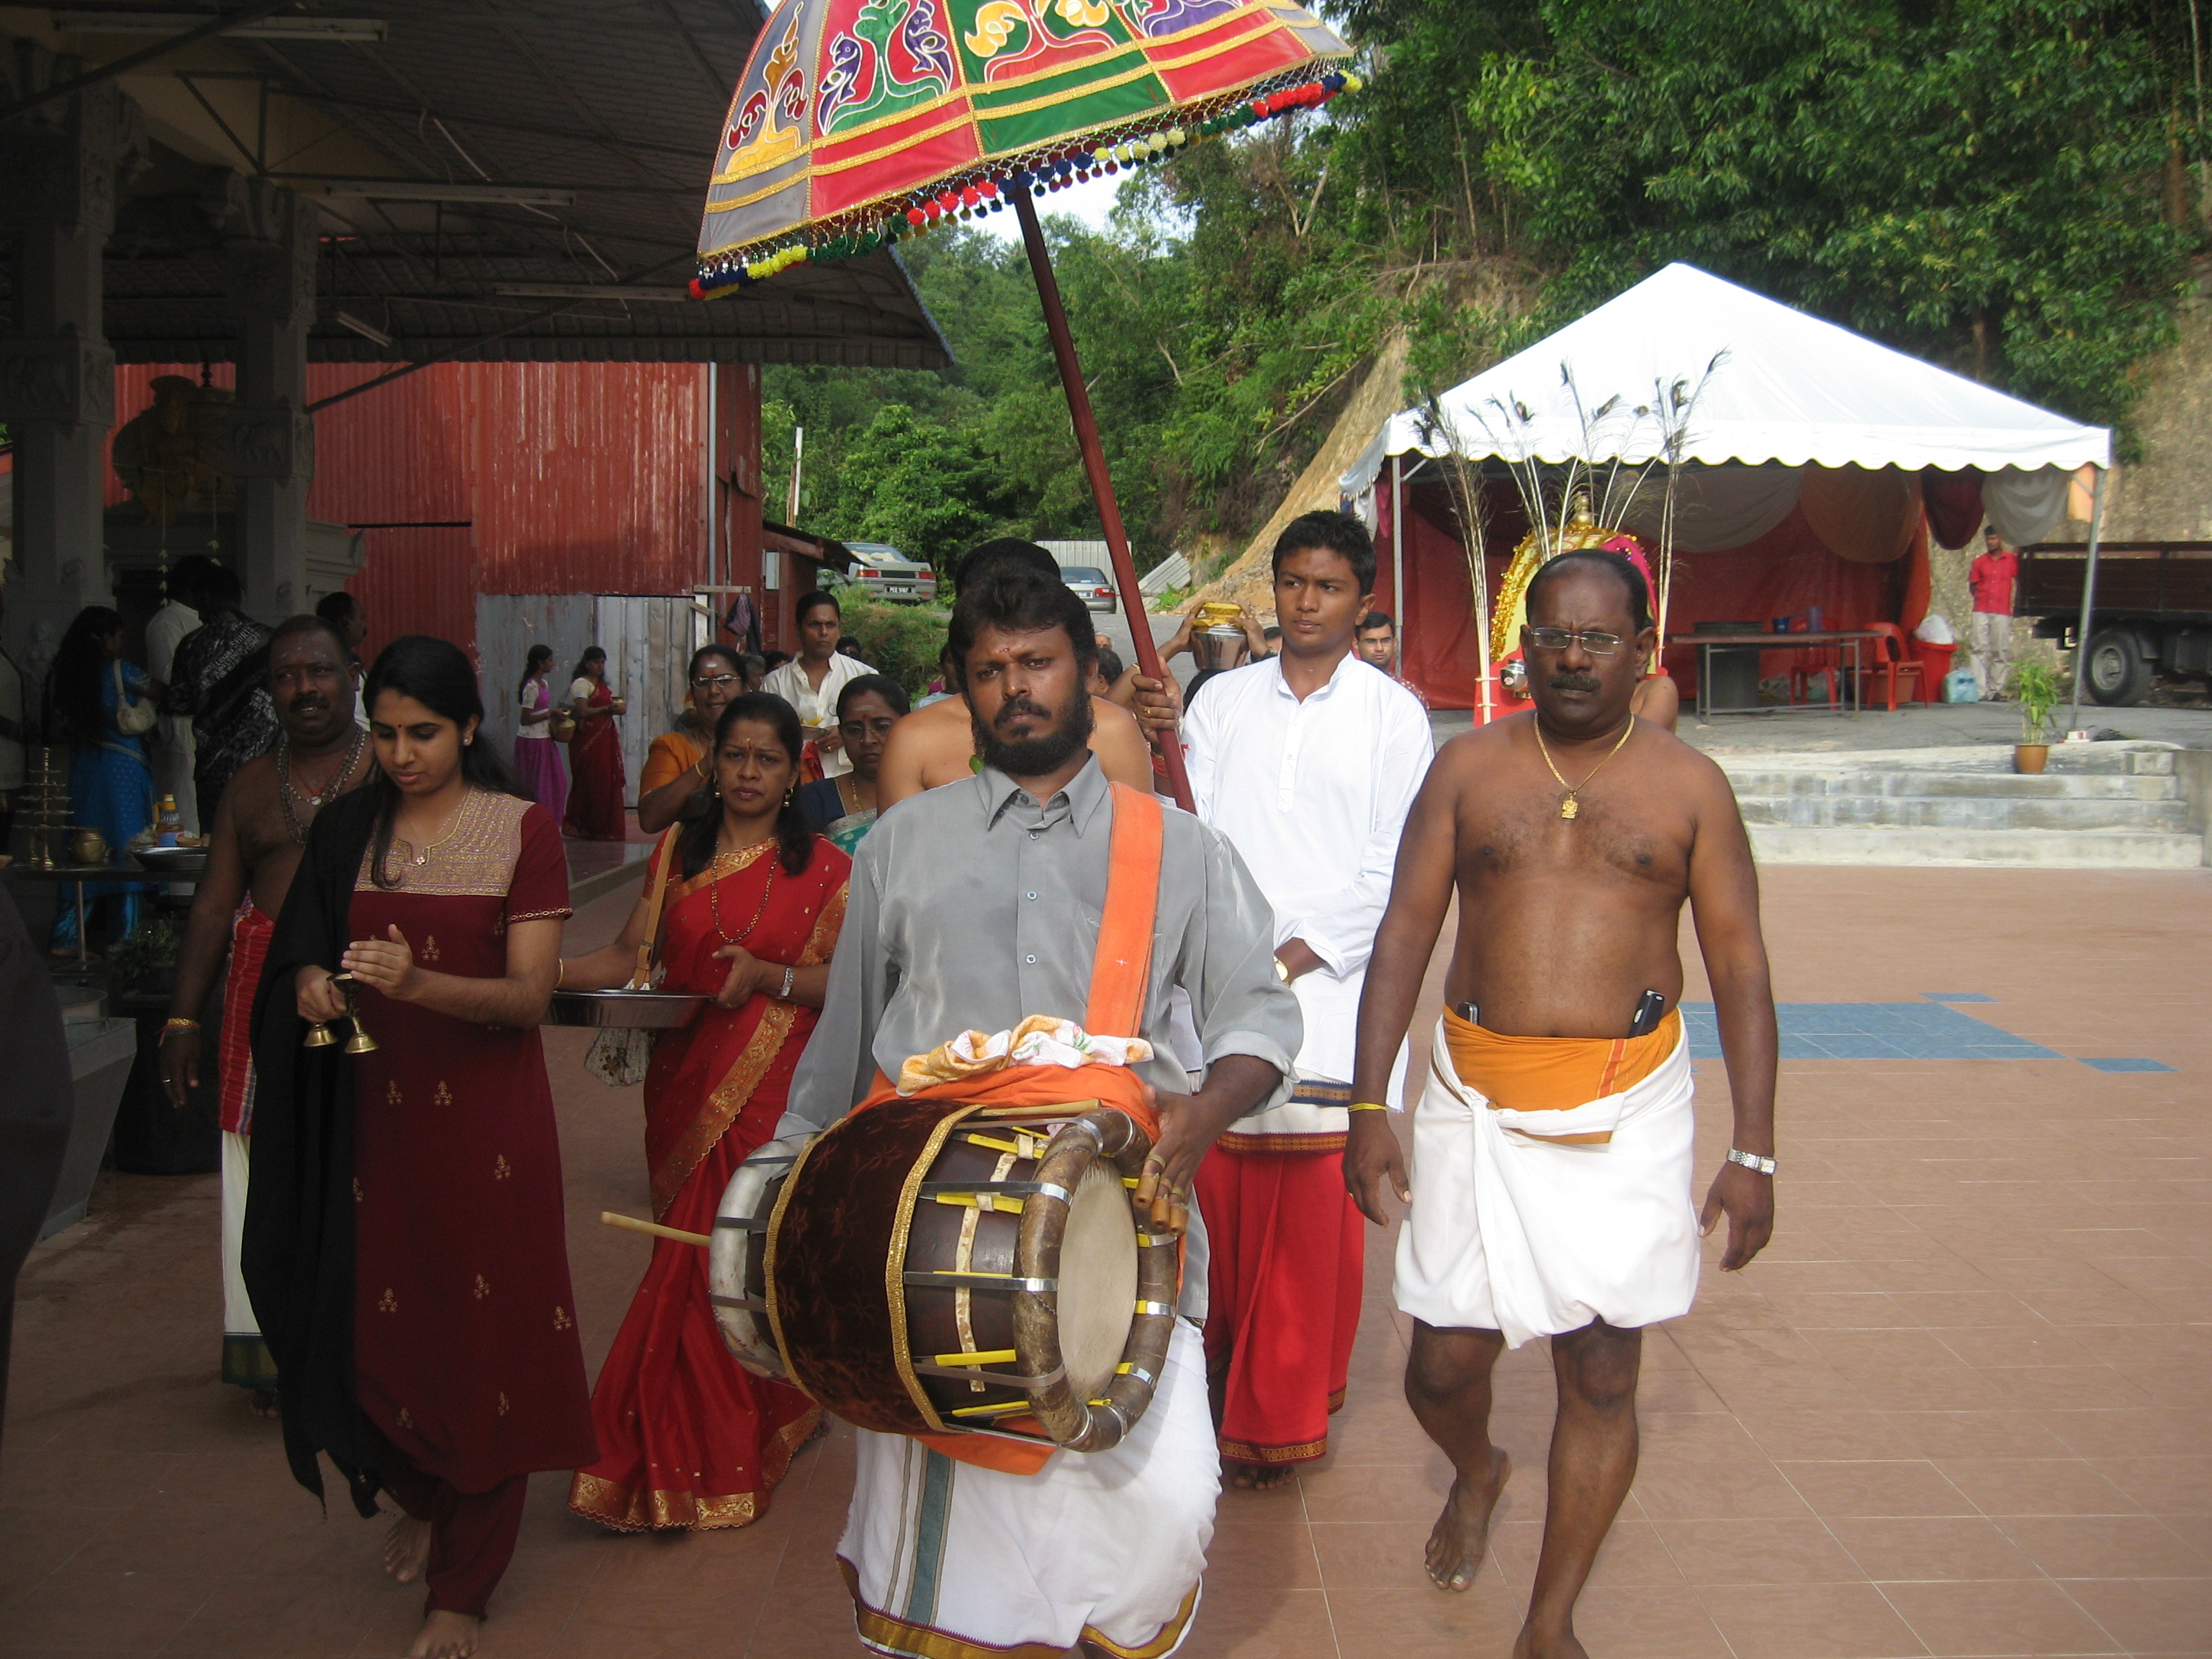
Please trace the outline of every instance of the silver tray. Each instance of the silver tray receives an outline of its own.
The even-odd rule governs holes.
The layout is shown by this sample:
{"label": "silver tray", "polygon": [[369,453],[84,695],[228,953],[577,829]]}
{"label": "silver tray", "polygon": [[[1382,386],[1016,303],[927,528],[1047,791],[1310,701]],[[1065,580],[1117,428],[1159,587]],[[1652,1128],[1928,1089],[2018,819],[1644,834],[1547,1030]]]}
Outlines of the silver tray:
{"label": "silver tray", "polygon": [[175,879],[197,878],[204,876],[210,851],[205,847],[179,848],[150,848],[134,850],[130,855],[142,869]]}
{"label": "silver tray", "polygon": [[714,999],[701,994],[617,990],[582,991],[562,990],[554,993],[544,1023],[555,1025],[627,1029],[665,1030],[688,1026]]}

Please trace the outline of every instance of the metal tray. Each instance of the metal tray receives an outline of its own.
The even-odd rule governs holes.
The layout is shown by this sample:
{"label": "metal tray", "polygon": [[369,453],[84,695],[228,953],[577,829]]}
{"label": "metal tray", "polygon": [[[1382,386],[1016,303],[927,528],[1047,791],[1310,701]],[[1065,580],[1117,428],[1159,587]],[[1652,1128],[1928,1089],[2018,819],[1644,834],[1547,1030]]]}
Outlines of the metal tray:
{"label": "metal tray", "polygon": [[689,1025],[714,999],[703,994],[624,990],[581,991],[562,990],[555,992],[545,1017],[545,1024],[568,1026],[657,1030],[676,1029]]}
{"label": "metal tray", "polygon": [[174,879],[195,879],[204,876],[210,855],[208,848],[151,848],[135,850],[130,855],[142,869]]}

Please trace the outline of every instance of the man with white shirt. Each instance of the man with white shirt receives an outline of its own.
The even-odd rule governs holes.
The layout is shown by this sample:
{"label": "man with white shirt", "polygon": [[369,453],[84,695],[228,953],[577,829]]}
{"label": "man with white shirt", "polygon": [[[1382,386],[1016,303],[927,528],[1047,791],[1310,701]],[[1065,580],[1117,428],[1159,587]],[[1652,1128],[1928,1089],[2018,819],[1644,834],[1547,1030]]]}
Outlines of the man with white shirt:
{"label": "man with white shirt", "polygon": [[851,770],[851,763],[842,751],[836,711],[839,694],[849,681],[876,672],[868,664],[836,648],[842,634],[841,609],[830,592],[815,590],[799,597],[793,613],[800,640],[800,655],[769,672],[761,689],[783,698],[795,708],[809,740],[815,745],[824,777],[837,777]]}
{"label": "man with white shirt", "polygon": [[1212,1309],[1206,1332],[1223,1460],[1234,1486],[1272,1487],[1326,1450],[1328,1414],[1341,1404],[1359,1307],[1363,1245],[1359,1215],[1344,1194],[1339,1162],[1346,1136],[1357,1014],[1366,963],[1388,899],[1400,835],[1433,751],[1429,724],[1418,700],[1355,651],[1357,627],[1371,603],[1376,556],[1365,528],[1346,514],[1316,511],[1291,523],[1273,549],[1274,601],[1281,633],[1279,655],[1215,676],[1186,716],[1189,774],[1199,817],[1229,838],[1274,910],[1277,969],[1297,994],[1305,1029],[1290,1102],[1237,1121],[1199,1170],[1198,1191],[1209,1230]]}
{"label": "man with white shirt", "polygon": [[[198,606],[199,590],[214,562],[204,555],[192,554],[179,558],[167,571],[165,601],[148,621],[145,632],[148,667],[153,678],[165,686],[173,678],[174,657],[180,641],[202,625]],[[149,747],[156,797],[170,796],[177,802],[183,830],[195,835],[201,832],[194,782],[195,744],[190,717],[165,714],[160,717]]]}

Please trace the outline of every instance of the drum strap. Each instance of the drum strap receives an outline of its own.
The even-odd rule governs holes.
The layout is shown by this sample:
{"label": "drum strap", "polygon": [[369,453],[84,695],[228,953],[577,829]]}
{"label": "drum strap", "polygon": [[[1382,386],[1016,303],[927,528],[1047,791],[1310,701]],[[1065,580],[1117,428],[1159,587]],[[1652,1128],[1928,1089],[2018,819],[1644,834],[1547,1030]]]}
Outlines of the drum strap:
{"label": "drum strap", "polygon": [[1150,974],[1164,839],[1164,813],[1157,797],[1119,783],[1112,785],[1113,816],[1109,878],[1084,1027],[1091,1034],[1139,1036]]}

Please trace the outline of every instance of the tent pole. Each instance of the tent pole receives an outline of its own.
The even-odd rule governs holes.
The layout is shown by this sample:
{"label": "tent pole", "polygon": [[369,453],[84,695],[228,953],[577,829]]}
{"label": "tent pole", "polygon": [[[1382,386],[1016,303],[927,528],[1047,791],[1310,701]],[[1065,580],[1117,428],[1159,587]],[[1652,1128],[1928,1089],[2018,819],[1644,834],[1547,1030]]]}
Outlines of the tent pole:
{"label": "tent pole", "polygon": [[[1012,187],[1012,196],[1084,464],[1097,506],[1139,665],[1146,676],[1164,682],[1167,676],[1157,650],[1103,453],[1091,401],[1031,196],[1026,189]],[[1158,748],[1166,764],[1172,795],[1185,811],[1195,811],[1179,737],[1169,732]]]}
{"label": "tent pole", "polygon": [[1404,507],[1402,459],[1395,454],[1391,458],[1391,493],[1393,582],[1392,592],[1397,641],[1397,672],[1403,678],[1407,666],[1406,654],[1410,625],[1405,596],[1404,547],[1402,528]]}
{"label": "tent pole", "polygon": [[2074,666],[2073,705],[2069,731],[2080,729],[2080,713],[2090,633],[2098,562],[2105,488],[2107,469],[2100,467],[2094,480],[2092,513]]}

